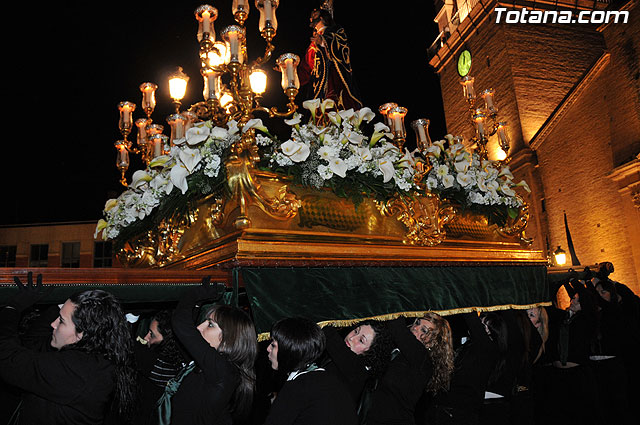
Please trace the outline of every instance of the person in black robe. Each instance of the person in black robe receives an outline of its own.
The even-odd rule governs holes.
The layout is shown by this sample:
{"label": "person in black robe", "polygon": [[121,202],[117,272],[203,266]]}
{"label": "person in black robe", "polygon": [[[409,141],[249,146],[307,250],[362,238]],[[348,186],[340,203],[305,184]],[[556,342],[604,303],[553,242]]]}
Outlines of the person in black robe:
{"label": "person in black robe", "polygon": [[135,378],[130,334],[126,319],[119,303],[112,294],[99,290],[90,290],[72,295],[59,310],[58,317],[50,324],[53,331],[49,340],[53,349],[39,350],[25,346],[18,337],[17,330],[21,314],[40,300],[43,295],[41,274],[37,278],[37,283],[34,287],[30,271],[26,287],[19,279],[15,278],[19,292],[9,303],[0,309],[0,380],[22,391],[22,399],[15,424],[102,424],[113,409],[124,422],[133,408]]}
{"label": "person in black robe", "polygon": [[302,91],[303,100],[312,99],[333,99],[341,109],[360,109],[363,105],[354,80],[350,54],[350,48],[345,30],[336,24],[330,12],[322,8],[311,11],[310,24],[314,31],[309,45],[298,68],[298,74]]}
{"label": "person in black robe", "polygon": [[324,351],[326,342],[324,334],[317,324],[305,318],[284,318],[275,323],[271,331],[271,342],[267,350],[272,368],[284,376],[286,381],[275,397],[264,425],[357,425],[357,420],[355,404],[349,391],[337,376],[320,367],[316,363]]}

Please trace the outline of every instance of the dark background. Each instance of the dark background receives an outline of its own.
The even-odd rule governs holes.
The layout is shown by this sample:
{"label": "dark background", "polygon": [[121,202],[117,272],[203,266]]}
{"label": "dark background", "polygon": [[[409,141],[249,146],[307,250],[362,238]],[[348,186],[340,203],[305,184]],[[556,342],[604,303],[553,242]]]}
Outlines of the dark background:
{"label": "dark background", "polygon": [[[3,189],[0,225],[69,221],[96,220],[101,217],[105,201],[123,192],[116,167],[114,142],[119,139],[117,103],[127,99],[138,105],[133,119],[141,118],[139,84],[148,81],[158,84],[157,107],[152,117],[156,123],[163,124],[168,135],[166,116],[173,112],[168,92],[167,76],[179,65],[191,79],[183,104],[187,106],[202,100],[202,78],[199,74],[197,28],[194,11],[203,2],[115,1],[105,2],[38,2],[30,19],[14,14],[23,29],[10,35],[4,55],[11,57],[5,102],[3,153]],[[431,1],[398,3],[374,1],[334,0],[334,18],[348,33],[355,79],[365,105],[377,112],[379,105],[392,101],[408,108],[407,122],[423,117],[431,119],[431,138],[441,138],[445,131],[442,103],[437,75],[428,64],[427,49],[438,35]],[[268,67],[269,81],[263,104],[285,107],[286,99],[280,87],[280,74],[271,69],[277,56],[288,51],[303,56],[310,37],[309,13],[319,2],[282,0],[277,11],[278,32],[274,40],[276,49]],[[249,60],[263,55],[265,43],[258,34],[257,25],[259,14],[252,1],[247,27]],[[230,0],[210,3],[220,12],[215,24],[216,33],[233,22]],[[127,177],[142,166],[133,155]],[[411,141],[414,132],[408,127]]]}

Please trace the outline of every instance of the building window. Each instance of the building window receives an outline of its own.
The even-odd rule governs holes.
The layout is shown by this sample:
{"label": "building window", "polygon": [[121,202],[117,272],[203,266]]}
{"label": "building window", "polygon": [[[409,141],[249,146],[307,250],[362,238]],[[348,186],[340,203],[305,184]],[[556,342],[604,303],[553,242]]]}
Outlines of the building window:
{"label": "building window", "polygon": [[66,268],[80,268],[80,242],[69,242],[67,243],[62,243],[62,250],[61,267]]}
{"label": "building window", "polygon": [[94,268],[108,268],[112,267],[112,243],[109,241],[102,242],[95,242],[94,247]]}
{"label": "building window", "polygon": [[48,267],[48,244],[39,244],[37,245],[31,245],[31,248],[29,264],[30,267]]}
{"label": "building window", "polygon": [[0,267],[15,267],[16,263],[16,252],[17,246],[0,246]]}

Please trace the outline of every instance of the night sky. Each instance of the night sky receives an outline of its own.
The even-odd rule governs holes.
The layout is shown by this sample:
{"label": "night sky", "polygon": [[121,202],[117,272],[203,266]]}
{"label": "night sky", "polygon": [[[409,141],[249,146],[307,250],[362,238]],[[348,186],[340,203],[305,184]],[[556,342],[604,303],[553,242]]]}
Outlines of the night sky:
{"label": "night sky", "polygon": [[[4,178],[0,225],[69,221],[98,220],[106,201],[122,192],[115,160],[114,142],[119,139],[117,103],[126,99],[138,105],[133,119],[141,118],[139,85],[149,80],[159,86],[156,96],[158,105],[152,117],[156,123],[163,124],[168,135],[166,116],[173,112],[166,78],[179,65],[191,78],[183,104],[187,106],[202,100],[202,80],[199,70],[194,10],[204,2],[137,1],[49,2],[37,7],[39,19],[25,20],[21,15],[22,30],[13,35],[17,42],[4,50],[11,59],[5,69],[17,82],[8,84],[4,122],[7,138],[2,142]],[[407,122],[423,117],[431,119],[431,136],[438,139],[444,134],[445,126],[437,75],[428,65],[427,50],[437,35],[432,1],[401,3],[407,7],[394,7],[392,2],[336,0],[334,17],[345,29],[349,38],[355,79],[365,104],[375,111],[381,104],[392,101],[408,108]],[[278,32],[274,40],[276,49],[268,68],[269,82],[263,104],[285,106],[286,99],[280,87],[280,75],[271,69],[280,54],[290,52],[303,56],[311,34],[308,17],[316,1],[281,0],[277,13]],[[265,44],[257,30],[258,12],[252,2],[247,27],[249,60],[262,56]],[[233,23],[230,0],[209,3],[218,8],[219,16],[215,24],[216,32]],[[134,156],[127,177],[142,166]],[[414,132],[408,127],[411,141]]]}

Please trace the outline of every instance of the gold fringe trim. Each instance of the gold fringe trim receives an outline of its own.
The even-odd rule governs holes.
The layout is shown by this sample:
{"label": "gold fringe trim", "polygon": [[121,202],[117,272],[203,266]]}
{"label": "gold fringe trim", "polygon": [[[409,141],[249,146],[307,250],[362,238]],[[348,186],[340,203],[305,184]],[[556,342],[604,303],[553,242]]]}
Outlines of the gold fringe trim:
{"label": "gold fringe trim", "polygon": [[[486,307],[468,307],[444,310],[433,310],[415,311],[391,313],[387,314],[362,318],[354,319],[330,320],[318,322],[318,324],[321,328],[329,325],[336,327],[345,327],[352,326],[360,322],[368,320],[373,320],[386,321],[395,319],[399,317],[405,317],[410,318],[421,317],[428,313],[435,313],[444,316],[474,312],[486,312],[506,310],[510,309],[523,310],[536,307],[546,307],[553,304],[549,301],[523,305],[509,304]],[[266,332],[258,334],[258,342],[266,341],[270,339],[270,332]]]}

